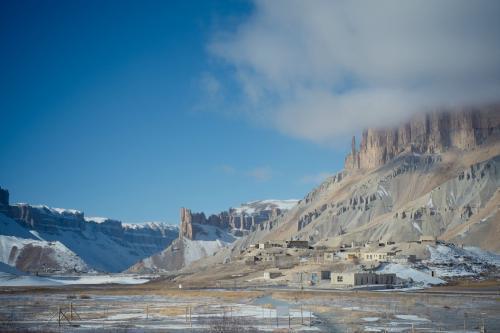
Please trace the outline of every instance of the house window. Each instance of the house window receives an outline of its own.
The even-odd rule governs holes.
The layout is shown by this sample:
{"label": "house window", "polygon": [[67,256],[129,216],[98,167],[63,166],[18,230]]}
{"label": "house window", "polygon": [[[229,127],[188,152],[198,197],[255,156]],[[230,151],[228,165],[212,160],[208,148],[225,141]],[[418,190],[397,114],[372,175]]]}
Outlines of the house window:
{"label": "house window", "polygon": [[343,282],[343,276],[337,276],[337,282]]}

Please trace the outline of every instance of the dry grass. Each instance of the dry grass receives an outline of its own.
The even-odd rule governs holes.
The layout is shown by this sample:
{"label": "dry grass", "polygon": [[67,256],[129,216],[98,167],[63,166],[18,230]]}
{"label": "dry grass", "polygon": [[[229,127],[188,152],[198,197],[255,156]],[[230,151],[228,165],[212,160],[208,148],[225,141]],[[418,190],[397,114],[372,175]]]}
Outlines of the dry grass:
{"label": "dry grass", "polygon": [[186,313],[186,307],[178,306],[173,306],[171,307],[166,307],[158,309],[152,309],[151,312],[165,316],[174,316],[185,315]]}

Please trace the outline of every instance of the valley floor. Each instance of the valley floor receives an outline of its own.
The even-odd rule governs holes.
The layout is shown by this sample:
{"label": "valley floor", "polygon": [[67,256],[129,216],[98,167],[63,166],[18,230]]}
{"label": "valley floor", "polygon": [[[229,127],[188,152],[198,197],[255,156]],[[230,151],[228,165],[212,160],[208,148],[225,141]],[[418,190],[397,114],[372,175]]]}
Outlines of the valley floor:
{"label": "valley floor", "polygon": [[439,332],[467,332],[479,332],[484,325],[488,332],[500,332],[500,284],[498,280],[475,281],[461,280],[451,285],[410,292],[394,291],[342,291],[284,290],[277,288],[261,288],[249,290],[211,289],[177,289],[167,281],[157,281],[140,285],[73,285],[46,287],[5,287],[0,290],[0,331],[103,331],[139,331],[184,332],[188,330],[195,332],[248,332],[286,330],[290,327],[293,331],[350,332],[409,332]]}

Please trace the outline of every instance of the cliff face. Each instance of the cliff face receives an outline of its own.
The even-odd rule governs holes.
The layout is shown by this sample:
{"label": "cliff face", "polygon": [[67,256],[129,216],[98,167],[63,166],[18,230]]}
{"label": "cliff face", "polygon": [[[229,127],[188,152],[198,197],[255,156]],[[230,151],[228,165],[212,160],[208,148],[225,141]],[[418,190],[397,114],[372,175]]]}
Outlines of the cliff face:
{"label": "cliff face", "polygon": [[256,201],[244,204],[237,208],[232,208],[217,214],[213,214],[208,217],[203,213],[192,213],[188,208],[181,208],[180,213],[180,217],[181,221],[179,235],[182,237],[194,240],[198,231],[196,226],[205,225],[216,227],[236,234],[241,234],[246,233],[267,220],[275,218],[288,208],[296,204],[297,200],[264,200],[260,201]]}
{"label": "cliff face", "polygon": [[0,186],[0,206],[8,206],[9,204],[9,194],[8,190],[4,189],[3,190]]}
{"label": "cliff face", "polygon": [[[27,248],[22,262],[31,263],[27,266],[21,263],[19,269],[33,268],[40,268],[40,262],[32,262],[41,258],[40,251],[44,251],[44,260],[52,258],[51,251],[52,242],[58,243],[91,268],[109,272],[119,272],[127,268],[135,262],[162,250],[169,245],[178,236],[178,228],[161,223],[125,224],[116,220],[104,218],[86,218],[83,212],[78,211],[23,204],[8,205],[7,190],[0,190],[0,216],[19,232],[13,235],[8,227],[0,228],[0,245],[4,244],[4,251],[9,243],[19,249],[18,244],[33,243],[34,239],[40,243],[34,248]],[[58,263],[51,259],[44,264],[47,269],[59,269]],[[17,244],[11,242],[10,236],[16,236]],[[30,231],[36,232],[37,237],[34,237]],[[52,267],[49,263],[53,263]]]}
{"label": "cliff face", "polygon": [[345,159],[345,169],[372,169],[385,164],[401,153],[407,151],[421,154],[430,153],[441,153],[453,148],[468,150],[475,148],[487,142],[492,138],[498,138],[500,134],[500,106],[496,105],[476,110],[467,110],[448,112],[434,112],[415,116],[409,121],[396,128],[376,129],[368,129],[363,132],[359,149],[356,149],[355,137],[352,141],[351,152]]}
{"label": "cliff face", "polygon": [[3,190],[0,186],[0,213],[4,213],[4,214],[8,213],[9,209],[9,194],[8,190],[4,189]]}

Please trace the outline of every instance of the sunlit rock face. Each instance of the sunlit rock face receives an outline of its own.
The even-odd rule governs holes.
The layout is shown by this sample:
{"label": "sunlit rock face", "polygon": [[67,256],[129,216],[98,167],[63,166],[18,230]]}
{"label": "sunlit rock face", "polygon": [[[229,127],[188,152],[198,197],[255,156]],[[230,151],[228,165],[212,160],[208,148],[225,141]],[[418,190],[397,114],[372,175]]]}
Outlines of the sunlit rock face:
{"label": "sunlit rock face", "polygon": [[269,219],[275,218],[295,205],[299,201],[295,200],[260,200],[242,204],[240,207],[234,208],[211,215],[207,218],[203,212],[199,213],[193,213],[190,209],[184,208],[180,208],[180,237],[194,239],[197,232],[197,225],[206,225],[216,227],[226,231],[231,232],[237,235],[241,235],[246,233]]}
{"label": "sunlit rock face", "polygon": [[345,158],[345,169],[372,169],[383,165],[405,151],[423,154],[428,153],[441,153],[453,148],[464,150],[473,149],[500,135],[500,106],[496,105],[479,109],[470,109],[455,111],[446,111],[421,114],[398,127],[378,129],[367,129],[363,132],[359,149],[357,149],[354,137],[351,146],[351,153]]}

